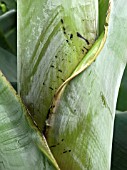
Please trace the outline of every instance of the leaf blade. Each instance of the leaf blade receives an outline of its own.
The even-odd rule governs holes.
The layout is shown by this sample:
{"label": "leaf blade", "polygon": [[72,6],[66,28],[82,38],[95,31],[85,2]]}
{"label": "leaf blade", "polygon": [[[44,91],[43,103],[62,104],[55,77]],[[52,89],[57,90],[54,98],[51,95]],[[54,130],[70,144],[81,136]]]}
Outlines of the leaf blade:
{"label": "leaf blade", "polygon": [[59,169],[49,149],[43,136],[42,137],[40,133],[38,130],[32,122],[25,107],[21,101],[21,99],[17,96],[15,92],[4,77],[0,71],[0,112],[1,116],[0,121],[0,150],[1,148],[0,157],[0,167],[3,169],[35,169],[43,169],[43,168],[48,170],[50,169],[52,170]]}
{"label": "leaf blade", "polygon": [[109,4],[109,0],[99,0],[99,34],[100,34],[104,31],[104,27],[106,23],[105,24],[106,17],[107,13],[106,15],[108,8]]}
{"label": "leaf blade", "polygon": [[112,155],[112,159],[111,170],[119,170],[117,169],[126,170],[127,168],[127,163],[126,165],[127,160],[127,156],[126,158],[127,152],[127,140],[125,135],[127,132],[127,112],[116,111],[115,123],[114,128],[114,135],[113,142]]}
{"label": "leaf blade", "polygon": [[[126,46],[127,38],[124,31],[118,33],[122,24],[127,31],[126,11],[126,7],[123,8],[121,2],[117,1],[111,1],[111,15],[109,23],[109,30],[107,39],[105,44],[95,63],[94,63],[84,72],[79,75],[69,82],[69,84],[62,89],[60,94],[56,101],[52,111],[49,116],[49,118],[47,121],[47,127],[46,136],[49,146],[56,145],[56,147],[51,148],[52,152],[58,163],[61,169],[69,169],[78,170],[78,169],[105,170],[110,169],[111,155],[112,140],[113,132],[113,127],[115,112],[116,103],[117,99],[118,91],[123,72],[127,62],[127,51]],[[120,41],[118,43],[117,38],[119,34]],[[68,160],[68,164],[64,163]],[[55,144],[60,143],[60,146]],[[125,6],[125,1],[123,3]]]}
{"label": "leaf blade", "polygon": [[127,109],[127,64],[125,70],[122,80],[121,85],[119,91],[118,99],[117,104],[117,110],[126,111]]}
{"label": "leaf blade", "polygon": [[[19,36],[18,40],[19,46],[18,58],[19,68],[18,74],[19,84],[19,91],[23,99],[26,104],[32,115],[34,120],[36,121],[40,128],[44,127],[46,117],[54,94],[57,89],[70,75],[77,65],[87,52],[94,41],[98,33],[98,22],[97,18],[98,14],[98,1],[76,1],[54,1],[50,0],[50,4],[45,1],[35,2],[37,1],[32,1],[27,5],[25,6],[26,1],[21,0],[19,4],[19,17],[18,30]],[[28,11],[31,7],[27,18],[24,17],[24,13]],[[32,16],[32,11],[36,12],[37,17]],[[22,31],[25,26],[29,28]],[[28,63],[31,63],[29,67],[31,67],[28,70]],[[26,41],[26,35],[29,38]],[[39,18],[37,23],[36,18]],[[31,28],[35,28],[32,31]],[[24,75],[24,70],[26,73]],[[47,14],[44,12],[47,11]]]}
{"label": "leaf blade", "polygon": [[17,38],[16,35],[16,10],[12,9],[13,10],[8,11],[2,15],[0,17],[0,35],[1,39],[0,42],[0,46],[6,49],[10,52],[14,54],[15,56],[16,54],[16,48],[17,50],[16,43]]}
{"label": "leaf blade", "polygon": [[0,47],[0,69],[4,74],[8,80],[9,81],[12,83],[18,82],[17,81],[17,63],[16,56],[15,56],[9,52]]}

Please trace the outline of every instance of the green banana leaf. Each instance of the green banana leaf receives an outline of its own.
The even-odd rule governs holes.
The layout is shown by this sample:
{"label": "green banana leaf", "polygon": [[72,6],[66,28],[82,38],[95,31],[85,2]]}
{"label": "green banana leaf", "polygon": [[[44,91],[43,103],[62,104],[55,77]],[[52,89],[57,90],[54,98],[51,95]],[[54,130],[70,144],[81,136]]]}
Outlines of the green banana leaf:
{"label": "green banana leaf", "polygon": [[[6,10],[16,9],[17,5],[17,2],[14,0],[1,0],[0,3],[4,4],[6,8]],[[6,11],[5,10],[5,12],[6,12]]]}
{"label": "green banana leaf", "polygon": [[45,170],[52,170],[59,169],[49,149],[45,139],[40,133],[37,128],[32,122],[25,107],[16,93],[4,77],[0,71],[0,170]]}
{"label": "green banana leaf", "polygon": [[117,104],[117,110],[126,111],[127,109],[127,64],[125,70],[125,71],[123,76],[120,88],[119,93]]}
{"label": "green banana leaf", "polygon": [[72,73],[84,56],[89,50],[97,37],[98,33],[98,0],[80,0],[76,1],[70,0],[48,0],[40,0],[36,1],[30,0],[29,2],[25,0],[20,0],[18,3],[18,81],[18,90],[22,98],[40,129],[43,129],[50,105],[53,97],[55,93],[58,88]]}
{"label": "green banana leaf", "polygon": [[[126,10],[127,6],[126,0],[121,1],[117,0],[112,0],[110,5],[109,12],[111,9],[111,13],[109,23],[106,24],[106,29],[108,26],[108,35],[106,41],[103,48],[95,61],[92,65],[79,75],[74,78],[66,84],[59,89],[56,94],[54,98],[53,102],[47,122],[47,126],[45,134],[49,145],[55,158],[59,165],[60,169],[79,170],[83,169],[90,170],[109,170],[111,161],[111,154],[113,131],[116,103],[121,80],[127,61],[127,47],[126,49],[127,35],[126,33],[127,29],[127,19],[126,21],[127,14]],[[85,59],[84,59],[80,65],[80,67],[84,67],[88,64]]]}
{"label": "green banana leaf", "polygon": [[17,80],[17,65],[16,56],[15,56],[7,51],[0,47],[0,69],[4,74],[8,80],[8,81],[12,82],[16,82]]}
{"label": "green banana leaf", "polygon": [[16,85],[17,87],[17,63],[16,56],[15,56],[9,52],[0,47],[0,69],[8,80],[10,83],[11,81],[11,83],[15,89],[17,89]]}
{"label": "green banana leaf", "polygon": [[109,0],[99,0],[99,34],[101,34],[103,32],[105,23],[105,19],[106,17],[107,11],[109,4]]}
{"label": "green banana leaf", "polygon": [[114,136],[112,152],[112,163],[111,170],[127,170],[127,135],[126,137],[127,131],[127,110],[126,112],[122,112],[118,111],[116,113],[114,129]]}
{"label": "green banana leaf", "polygon": [[13,10],[8,11],[2,15],[0,17],[0,46],[5,49],[14,54],[15,56],[16,54],[17,44],[16,40],[17,42],[16,31],[17,33],[16,24],[16,10],[12,9]]}

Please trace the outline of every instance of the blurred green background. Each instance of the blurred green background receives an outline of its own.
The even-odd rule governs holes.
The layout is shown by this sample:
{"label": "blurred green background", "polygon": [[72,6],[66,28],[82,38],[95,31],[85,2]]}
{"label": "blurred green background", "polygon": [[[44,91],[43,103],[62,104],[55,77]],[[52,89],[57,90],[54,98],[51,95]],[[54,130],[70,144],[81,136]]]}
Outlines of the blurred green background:
{"label": "blurred green background", "polygon": [[16,90],[17,88],[17,2],[14,0],[3,0],[5,1],[0,1],[0,68],[6,77],[11,83]]}

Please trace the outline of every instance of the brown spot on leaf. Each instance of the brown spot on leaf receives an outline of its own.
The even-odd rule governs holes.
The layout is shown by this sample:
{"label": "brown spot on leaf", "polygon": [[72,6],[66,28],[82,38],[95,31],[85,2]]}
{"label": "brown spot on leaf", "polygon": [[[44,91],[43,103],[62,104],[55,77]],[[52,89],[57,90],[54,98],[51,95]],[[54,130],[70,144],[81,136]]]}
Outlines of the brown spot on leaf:
{"label": "brown spot on leaf", "polygon": [[89,45],[90,44],[88,40],[82,36],[78,31],[77,33],[77,37],[78,37],[86,41],[87,45]]}
{"label": "brown spot on leaf", "polygon": [[62,25],[64,22],[62,18],[61,21]]}
{"label": "brown spot on leaf", "polygon": [[70,34],[70,39],[74,38],[73,37],[73,34]]}

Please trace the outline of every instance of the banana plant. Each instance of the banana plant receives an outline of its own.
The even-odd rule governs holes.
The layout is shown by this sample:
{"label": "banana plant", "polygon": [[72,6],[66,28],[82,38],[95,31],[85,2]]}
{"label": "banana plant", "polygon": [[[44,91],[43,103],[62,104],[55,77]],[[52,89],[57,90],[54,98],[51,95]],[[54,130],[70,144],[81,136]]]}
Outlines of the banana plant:
{"label": "banana plant", "polygon": [[127,66],[126,66],[123,77],[121,84],[118,98],[117,105],[117,110],[124,111],[126,111],[127,109],[127,94],[126,96],[127,90]]}
{"label": "banana plant", "polygon": [[[18,44],[19,48],[18,53],[18,76],[19,92],[31,113],[33,118],[37,123],[40,129],[44,129],[44,123],[46,119],[51,102],[54,95],[59,86],[69,77],[88,51],[94,42],[98,34],[98,0],[90,0],[89,2],[80,0],[77,2],[72,0],[70,1],[52,1],[44,1],[40,0],[37,2],[30,1],[26,3],[25,0],[23,0],[18,3],[19,12],[18,10],[18,25],[19,29]],[[31,14],[36,10],[36,16]],[[29,66],[28,70],[28,63],[32,63]],[[24,63],[24,59],[26,59]]]}
{"label": "banana plant", "polygon": [[114,170],[119,170],[117,169],[126,170],[127,168],[127,156],[126,158],[127,150],[127,139],[125,135],[127,132],[127,111],[124,112],[118,111],[116,113],[114,129],[114,139],[113,144],[112,148],[113,146],[112,160],[112,164],[111,169]]}
{"label": "banana plant", "polygon": [[[58,0],[39,0],[35,1],[31,0],[27,1],[21,0],[17,2],[18,40],[18,60],[17,64],[18,76],[17,82],[18,86],[18,95],[0,71],[0,111],[1,115],[0,122],[0,169],[13,169],[15,170],[28,169],[65,170],[104,170],[117,169],[117,158],[113,155],[111,164],[112,140],[117,98],[120,85],[123,74],[127,61],[127,48],[126,50],[127,37],[126,33],[127,29],[127,11],[126,13],[127,4],[125,0],[120,1],[116,0],[98,0],[82,0],[76,1]],[[3,72],[7,76],[6,69],[1,66]],[[117,153],[121,158],[123,154],[121,150]],[[117,155],[115,148],[118,145],[113,145],[115,155]],[[126,167],[126,159],[123,164],[122,168]],[[3,55],[7,56],[4,51],[0,49]],[[118,141],[118,137],[114,134],[116,141]],[[115,115],[124,115],[119,112]],[[15,76],[11,74],[8,79]],[[121,143],[125,146],[126,141]],[[15,59],[11,54],[11,59]],[[116,134],[117,128],[114,129]]]}
{"label": "banana plant", "polygon": [[25,169],[38,169],[36,170],[44,169],[48,170],[49,169],[53,170],[55,169],[59,169],[49,149],[45,139],[33,124],[25,107],[21,101],[21,100],[14,90],[10,85],[5,78],[1,72],[0,75],[0,104],[1,102],[0,109],[1,116],[0,121],[0,154],[0,170],[11,169],[15,170],[20,169],[18,170]]}

